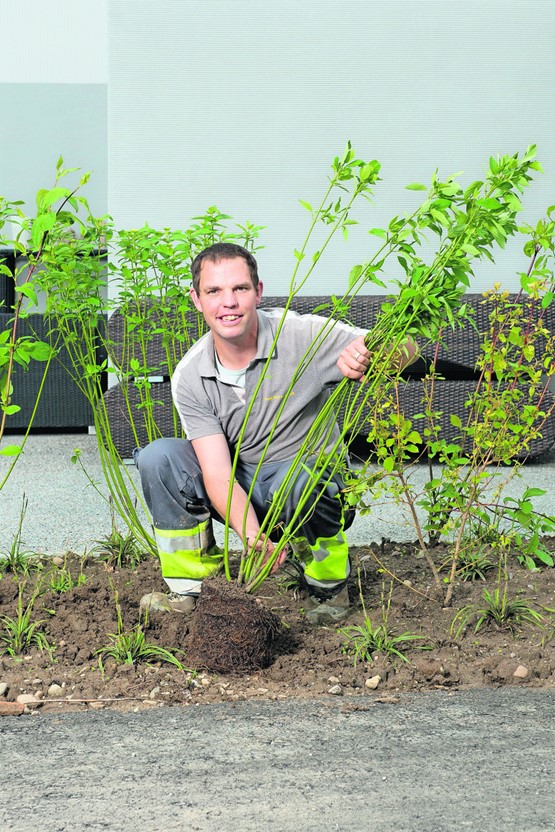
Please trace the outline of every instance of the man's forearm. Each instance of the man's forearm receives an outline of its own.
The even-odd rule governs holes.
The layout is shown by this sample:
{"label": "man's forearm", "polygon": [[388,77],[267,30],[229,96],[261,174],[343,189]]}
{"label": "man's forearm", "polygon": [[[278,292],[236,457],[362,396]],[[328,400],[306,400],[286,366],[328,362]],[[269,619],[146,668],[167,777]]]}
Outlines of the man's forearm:
{"label": "man's forearm", "polygon": [[247,495],[243,489],[238,483],[234,483],[232,498],[228,514],[229,490],[229,481],[215,480],[210,481],[205,481],[205,486],[211,503],[221,517],[225,519],[227,514],[229,524],[244,542],[246,538],[259,531],[260,525],[254,509],[247,499]]}
{"label": "man's forearm", "polygon": [[407,338],[403,343],[394,348],[388,357],[388,362],[390,366],[398,371],[402,370],[414,362],[419,356],[419,348],[417,343],[411,338]]}

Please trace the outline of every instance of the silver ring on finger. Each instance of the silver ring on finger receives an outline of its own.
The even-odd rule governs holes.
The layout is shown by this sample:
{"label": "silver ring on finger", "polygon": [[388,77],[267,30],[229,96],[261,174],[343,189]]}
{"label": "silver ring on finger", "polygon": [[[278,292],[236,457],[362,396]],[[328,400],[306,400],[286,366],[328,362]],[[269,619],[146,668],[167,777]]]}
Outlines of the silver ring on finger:
{"label": "silver ring on finger", "polygon": [[359,360],[361,354],[358,350],[357,352],[353,354],[354,359],[357,361]]}

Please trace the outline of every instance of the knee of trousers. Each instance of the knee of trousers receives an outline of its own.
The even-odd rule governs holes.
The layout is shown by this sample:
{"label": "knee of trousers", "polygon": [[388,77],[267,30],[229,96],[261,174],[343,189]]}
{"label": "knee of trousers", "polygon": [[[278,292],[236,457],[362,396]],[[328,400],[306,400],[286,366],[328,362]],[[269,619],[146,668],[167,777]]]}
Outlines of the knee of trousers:
{"label": "knee of trousers", "polygon": [[182,450],[183,440],[172,438],[159,438],[142,448],[138,449],[134,452],[134,459],[137,466],[142,475],[147,475],[153,472],[157,472],[163,467]]}

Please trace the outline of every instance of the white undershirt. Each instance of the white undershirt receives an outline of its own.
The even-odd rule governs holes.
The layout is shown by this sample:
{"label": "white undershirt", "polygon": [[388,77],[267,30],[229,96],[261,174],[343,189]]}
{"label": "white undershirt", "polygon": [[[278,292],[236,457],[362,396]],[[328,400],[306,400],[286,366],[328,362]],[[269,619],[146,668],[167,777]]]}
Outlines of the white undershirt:
{"label": "white undershirt", "polygon": [[224,367],[219,360],[217,355],[215,352],[215,362],[217,377],[220,381],[233,387],[239,399],[244,403],[245,399],[245,377],[247,367],[235,370]]}

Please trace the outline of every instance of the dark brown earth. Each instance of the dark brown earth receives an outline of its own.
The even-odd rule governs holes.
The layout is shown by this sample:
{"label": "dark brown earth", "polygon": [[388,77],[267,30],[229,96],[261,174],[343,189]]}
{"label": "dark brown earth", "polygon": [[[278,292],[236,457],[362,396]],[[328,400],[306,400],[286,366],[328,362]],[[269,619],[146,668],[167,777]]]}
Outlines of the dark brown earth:
{"label": "dark brown earth", "polygon": [[[53,646],[52,656],[33,647],[17,657],[0,654],[0,713],[21,694],[35,694],[42,704],[31,703],[30,708],[42,712],[94,708],[144,708],[173,704],[192,704],[254,698],[277,699],[349,694],[359,696],[363,708],[365,697],[393,697],[400,691],[511,686],[555,687],[555,570],[530,571],[521,567],[515,557],[508,561],[507,597],[523,602],[542,617],[542,626],[514,625],[514,631],[488,622],[475,633],[475,615],[457,637],[450,629],[456,612],[470,605],[484,610],[483,591],[501,589],[496,568],[486,573],[486,580],[459,581],[451,608],[443,608],[442,589],[434,586],[429,568],[415,546],[390,544],[352,549],[355,566],[348,586],[353,607],[347,619],[333,626],[309,625],[305,616],[306,595],[284,585],[286,573],[268,580],[256,594],[257,602],[281,620],[281,632],[273,639],[268,667],[243,673],[220,674],[195,669],[191,653],[190,631],[195,629],[195,615],[170,612],[151,612],[145,631],[147,642],[176,651],[187,671],[156,660],[151,664],[118,664],[106,656],[101,671],[96,651],[107,645],[118,628],[116,593],[125,630],[135,627],[141,619],[139,603],[143,593],[165,589],[156,558],[149,558],[134,569],[116,568],[92,557],[82,565],[76,557],[67,561],[75,578],[81,569],[87,581],[60,595],[48,590],[36,599],[31,618]],[[373,627],[381,624],[388,607],[387,633],[420,635],[421,640],[396,645],[407,661],[379,650],[372,659],[361,657],[357,662],[344,648],[347,638],[345,628],[364,624],[361,596]],[[16,617],[19,579],[7,573],[0,581],[0,616]],[[51,565],[27,577],[22,599],[28,599],[37,580],[44,582]],[[0,640],[6,631],[6,621],[0,617]],[[441,563],[443,553],[435,552],[435,563]]]}

